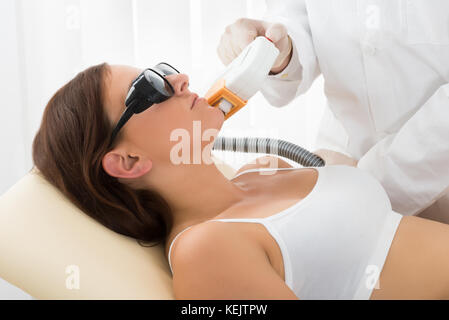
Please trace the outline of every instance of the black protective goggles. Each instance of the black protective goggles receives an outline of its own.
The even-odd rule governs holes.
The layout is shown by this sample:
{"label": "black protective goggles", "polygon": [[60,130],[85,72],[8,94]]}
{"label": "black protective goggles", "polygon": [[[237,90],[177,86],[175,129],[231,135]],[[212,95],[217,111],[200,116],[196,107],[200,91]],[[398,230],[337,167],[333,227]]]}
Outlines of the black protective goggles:
{"label": "black protective goggles", "polygon": [[174,89],[167,79],[165,77],[172,74],[179,74],[179,71],[167,63],[163,62],[158,64],[153,68],[146,69],[132,82],[125,101],[126,108],[115,127],[112,134],[109,146],[112,144],[119,131],[130,118],[133,114],[137,114],[144,111],[154,104],[160,103],[167,100],[174,95]]}

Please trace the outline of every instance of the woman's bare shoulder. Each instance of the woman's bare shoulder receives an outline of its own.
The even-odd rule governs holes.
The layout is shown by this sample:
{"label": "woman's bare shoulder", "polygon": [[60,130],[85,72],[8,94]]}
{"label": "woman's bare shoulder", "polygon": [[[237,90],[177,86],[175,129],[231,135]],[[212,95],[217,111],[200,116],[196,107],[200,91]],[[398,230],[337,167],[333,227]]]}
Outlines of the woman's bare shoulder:
{"label": "woman's bare shoulder", "polygon": [[236,239],[240,242],[249,242],[253,240],[244,233],[241,232],[240,228],[235,227],[236,224],[230,223],[224,223],[220,221],[211,221],[210,220],[194,225],[184,232],[183,232],[177,237],[176,242],[173,246],[171,255],[172,255],[171,259],[179,252],[185,250],[189,251],[193,248],[197,248],[200,246],[206,246],[225,247],[229,245]]}
{"label": "woman's bare shoulder", "polygon": [[[233,298],[250,299],[281,299],[296,298],[273,268],[263,247],[256,241],[236,227],[234,223],[208,222],[196,225],[188,230],[183,238],[178,244],[176,252],[172,257],[173,279],[174,292],[177,299],[229,299]],[[260,279],[265,279],[261,283]]]}

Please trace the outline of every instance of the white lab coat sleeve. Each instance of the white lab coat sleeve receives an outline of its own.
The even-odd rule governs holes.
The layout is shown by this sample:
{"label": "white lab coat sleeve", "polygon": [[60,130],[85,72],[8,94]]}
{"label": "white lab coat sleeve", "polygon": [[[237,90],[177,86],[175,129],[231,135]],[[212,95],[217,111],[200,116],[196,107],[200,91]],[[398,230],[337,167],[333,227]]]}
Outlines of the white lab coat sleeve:
{"label": "white lab coat sleeve", "polygon": [[289,35],[292,40],[293,50],[292,57],[287,67],[280,73],[276,75],[269,75],[260,91],[270,104],[277,107],[281,107],[286,105],[291,102],[294,98],[306,92],[320,73],[316,55],[314,50],[307,12],[306,5],[304,0],[287,0],[283,1],[275,0],[267,0],[267,13],[263,19],[266,21],[283,23],[286,27]]}
{"label": "white lab coat sleeve", "polygon": [[382,184],[390,199],[393,210],[404,215],[416,215],[443,196],[449,185],[449,84],[444,84],[431,97],[401,128],[398,132],[387,136],[372,147],[358,162],[358,167],[371,173]]}

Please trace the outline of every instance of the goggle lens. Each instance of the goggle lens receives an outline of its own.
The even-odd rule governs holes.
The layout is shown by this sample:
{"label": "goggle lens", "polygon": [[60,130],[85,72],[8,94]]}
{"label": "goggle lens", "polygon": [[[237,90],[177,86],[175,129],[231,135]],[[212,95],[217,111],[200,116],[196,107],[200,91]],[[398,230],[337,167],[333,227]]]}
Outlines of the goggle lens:
{"label": "goggle lens", "polygon": [[133,82],[125,101],[126,108],[115,127],[112,133],[110,144],[113,142],[115,137],[119,131],[132,115],[143,112],[155,103],[161,103],[174,95],[174,89],[167,79],[164,78],[168,75],[177,74],[181,73],[179,71],[167,63],[163,62],[158,64],[152,69],[145,69]]}
{"label": "goggle lens", "polygon": [[144,75],[149,84],[161,94],[168,97],[172,96],[174,93],[172,87],[169,85],[167,80],[164,80],[165,75],[161,75],[150,69],[148,69],[144,71]]}

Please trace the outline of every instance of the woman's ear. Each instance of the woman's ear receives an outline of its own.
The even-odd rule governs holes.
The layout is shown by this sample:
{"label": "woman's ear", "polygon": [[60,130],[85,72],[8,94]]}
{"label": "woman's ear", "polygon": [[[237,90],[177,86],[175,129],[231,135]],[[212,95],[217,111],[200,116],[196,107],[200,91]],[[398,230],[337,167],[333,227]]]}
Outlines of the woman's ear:
{"label": "woman's ear", "polygon": [[111,176],[119,178],[138,178],[144,175],[150,171],[152,167],[152,162],[150,159],[146,159],[137,155],[122,154],[122,153],[116,150],[112,150],[105,155],[102,160],[102,164],[105,171]]}

